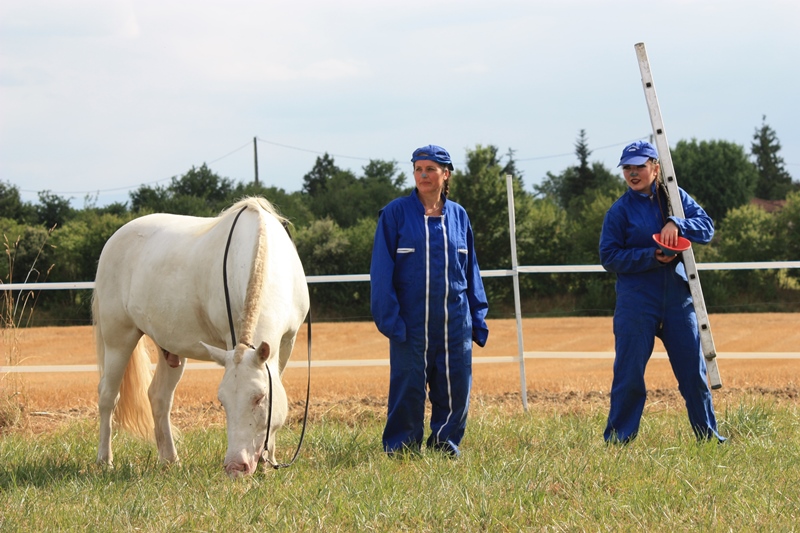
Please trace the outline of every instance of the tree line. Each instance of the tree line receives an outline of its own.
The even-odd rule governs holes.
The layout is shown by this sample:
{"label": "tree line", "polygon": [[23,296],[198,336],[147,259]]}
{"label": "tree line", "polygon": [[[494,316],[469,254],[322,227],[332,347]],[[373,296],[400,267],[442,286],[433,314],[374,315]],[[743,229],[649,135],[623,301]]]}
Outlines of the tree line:
{"label": "tree line", "polygon": [[[47,191],[39,192],[39,203],[21,202],[18,187],[0,181],[0,231],[3,235],[7,260],[0,263],[0,278],[4,283],[93,281],[102,246],[117,229],[130,220],[156,211],[197,216],[214,216],[240,198],[256,195],[269,199],[293,224],[291,230],[307,275],[361,274],[369,272],[372,243],[379,210],[392,199],[410,193],[414,185],[396,161],[370,160],[358,174],[339,167],[328,153],[317,158],[312,169],[303,177],[302,190],[291,192],[254,183],[240,183],[217,175],[204,164],[170,180],[166,185],[142,186],[128,194],[131,200],[99,207],[92,197],[85,198],[85,208],[75,210],[67,199]],[[592,161],[586,131],[580,130],[574,146],[577,163],[557,174],[549,173],[528,191],[511,149],[501,155],[499,147],[478,145],[466,151],[465,168],[453,172],[449,197],[466,207],[473,225],[478,259],[483,270],[510,268],[511,259],[505,175],[513,175],[518,263],[522,265],[599,264],[598,241],[605,211],[628,187],[617,171]],[[728,262],[794,260],[800,259],[800,186],[785,169],[777,136],[764,119],[755,131],[749,153],[740,145],[725,141],[680,140],[670,152],[679,182],[714,218],[717,232],[711,244],[694,248],[698,262]],[[704,271],[701,275],[709,312],[796,311],[800,306],[800,270]],[[614,307],[614,276],[606,273],[572,274],[523,274],[520,283],[525,315],[610,315]],[[322,320],[358,320],[370,318],[368,282],[310,284],[313,315]],[[17,318],[23,324],[77,325],[90,321],[90,291],[65,290],[34,293],[36,314]],[[512,279],[486,278],[485,283],[491,304],[490,317],[513,316]],[[19,313],[29,312],[34,302]]]}

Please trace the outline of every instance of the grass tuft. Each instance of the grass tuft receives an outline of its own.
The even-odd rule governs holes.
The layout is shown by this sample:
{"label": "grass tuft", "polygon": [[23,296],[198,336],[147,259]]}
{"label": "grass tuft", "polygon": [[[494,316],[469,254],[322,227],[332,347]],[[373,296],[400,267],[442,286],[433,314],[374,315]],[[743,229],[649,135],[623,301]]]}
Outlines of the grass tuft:
{"label": "grass tuft", "polygon": [[762,400],[749,403],[739,403],[735,408],[726,408],[719,423],[721,432],[732,439],[747,438],[761,438],[774,435],[775,428],[771,419],[772,406]]}
{"label": "grass tuft", "polygon": [[[2,290],[0,297],[0,326],[4,350],[3,357],[4,366],[16,366],[20,363],[19,336],[20,327],[29,325],[35,308],[36,296],[32,291],[16,291]],[[0,434],[5,430],[18,428],[27,422],[25,398],[22,381],[17,373],[5,373],[0,376]],[[0,289],[5,282],[12,283],[16,256],[20,243],[19,237],[12,244],[4,233],[3,243],[8,269],[7,279],[0,279]],[[37,282],[41,276],[36,264],[47,243],[46,238],[38,250],[35,259],[25,275],[24,282]],[[47,278],[48,270],[42,281]]]}
{"label": "grass tuft", "polygon": [[23,409],[20,403],[15,399],[18,394],[17,393],[7,396],[3,395],[0,399],[0,434],[2,434],[5,430],[17,428],[23,419]]}

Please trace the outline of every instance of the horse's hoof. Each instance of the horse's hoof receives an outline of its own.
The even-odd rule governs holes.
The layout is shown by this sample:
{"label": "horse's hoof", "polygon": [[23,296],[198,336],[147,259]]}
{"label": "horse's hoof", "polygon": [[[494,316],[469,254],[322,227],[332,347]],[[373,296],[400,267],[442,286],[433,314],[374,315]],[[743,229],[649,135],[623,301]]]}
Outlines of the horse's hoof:
{"label": "horse's hoof", "polygon": [[162,470],[167,470],[173,468],[181,468],[182,464],[179,458],[176,457],[174,460],[161,460],[160,463]]}

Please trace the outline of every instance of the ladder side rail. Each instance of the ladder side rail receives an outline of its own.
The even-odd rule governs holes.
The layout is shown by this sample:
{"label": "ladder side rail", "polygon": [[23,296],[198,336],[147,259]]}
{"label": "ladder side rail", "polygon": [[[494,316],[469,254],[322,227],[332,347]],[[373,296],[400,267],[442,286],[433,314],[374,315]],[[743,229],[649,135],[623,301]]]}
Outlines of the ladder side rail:
{"label": "ladder side rail", "polygon": [[[674,216],[685,218],[673,164],[651,71],[645,48],[643,43],[637,43],[635,48],[642,78],[642,82],[646,101],[654,134],[654,139],[659,156],[662,175],[667,191],[671,208]],[[689,286],[693,301],[698,322],[702,350],[707,363],[707,368],[709,380],[712,389],[719,389],[722,385],[716,361],[717,352],[714,343],[706,306],[701,286],[693,249],[681,253],[689,282]]]}

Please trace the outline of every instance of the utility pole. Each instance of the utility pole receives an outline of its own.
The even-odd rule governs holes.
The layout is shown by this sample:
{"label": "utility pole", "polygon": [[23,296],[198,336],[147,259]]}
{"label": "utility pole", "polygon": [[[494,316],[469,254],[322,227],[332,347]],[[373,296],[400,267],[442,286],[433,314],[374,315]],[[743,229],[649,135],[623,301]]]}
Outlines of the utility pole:
{"label": "utility pole", "polygon": [[258,185],[259,183],[258,163],[257,144],[257,137],[254,137],[253,141],[254,147],[254,158],[255,180],[255,184]]}

